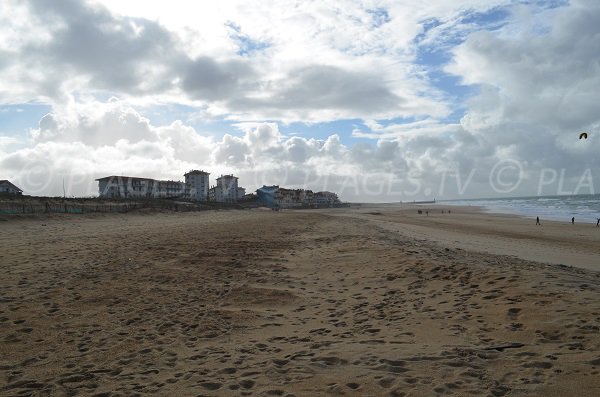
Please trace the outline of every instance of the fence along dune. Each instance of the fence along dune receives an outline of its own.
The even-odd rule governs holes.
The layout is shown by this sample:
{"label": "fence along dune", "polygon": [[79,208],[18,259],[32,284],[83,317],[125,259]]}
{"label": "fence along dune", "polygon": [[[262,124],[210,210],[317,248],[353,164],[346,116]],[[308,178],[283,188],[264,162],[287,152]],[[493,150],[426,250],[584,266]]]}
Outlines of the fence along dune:
{"label": "fence along dune", "polygon": [[193,211],[223,208],[238,208],[241,206],[222,203],[198,203],[180,202],[171,200],[151,199],[119,200],[85,199],[41,198],[18,198],[0,200],[0,215],[39,214],[54,214],[115,213],[124,213],[132,211],[145,209],[152,210],[183,211]]}

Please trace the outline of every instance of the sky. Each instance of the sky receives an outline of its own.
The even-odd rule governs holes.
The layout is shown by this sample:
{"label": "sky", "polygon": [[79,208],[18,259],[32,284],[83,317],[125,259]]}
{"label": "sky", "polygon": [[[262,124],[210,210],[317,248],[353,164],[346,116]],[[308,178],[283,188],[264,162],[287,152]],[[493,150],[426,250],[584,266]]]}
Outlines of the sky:
{"label": "sky", "polygon": [[[211,183],[221,174],[234,173],[249,192],[265,184],[337,192],[342,200],[377,202],[512,196],[597,193],[600,183],[600,2],[593,0],[550,1],[466,0],[417,2],[409,0],[212,2],[107,0],[1,0],[0,5],[0,179],[9,179],[30,195],[63,195],[63,184],[68,196],[97,196],[97,178],[112,174],[178,180],[191,168],[211,172]],[[578,139],[582,131],[588,132],[588,139]]]}

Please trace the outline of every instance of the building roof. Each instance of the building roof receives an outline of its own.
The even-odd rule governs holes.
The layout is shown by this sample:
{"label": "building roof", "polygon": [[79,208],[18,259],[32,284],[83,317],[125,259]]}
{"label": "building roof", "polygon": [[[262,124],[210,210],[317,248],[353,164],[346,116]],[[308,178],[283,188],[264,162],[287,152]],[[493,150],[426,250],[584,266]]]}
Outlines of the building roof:
{"label": "building roof", "polygon": [[210,175],[210,173],[202,170],[191,170],[184,174],[184,176],[191,175]]}
{"label": "building roof", "polygon": [[20,192],[22,192],[22,189],[19,188],[15,185],[9,181],[7,180],[0,180],[0,185],[2,185],[14,188],[15,189]]}
{"label": "building roof", "polygon": [[119,179],[123,179],[142,180],[149,180],[154,181],[154,179],[152,178],[136,177],[124,176],[120,176],[112,175],[114,176],[109,176],[101,178],[96,179],[96,181],[107,180],[113,179],[114,178]]}
{"label": "building roof", "polygon": [[278,185],[270,185],[272,186],[263,185],[262,187],[257,189],[256,191],[259,192],[259,191],[263,193],[273,193],[278,191],[279,187]]}
{"label": "building roof", "polygon": [[221,176],[217,178],[217,180],[222,179],[239,179],[239,178],[232,175],[233,174],[230,174],[226,175],[221,175]]}

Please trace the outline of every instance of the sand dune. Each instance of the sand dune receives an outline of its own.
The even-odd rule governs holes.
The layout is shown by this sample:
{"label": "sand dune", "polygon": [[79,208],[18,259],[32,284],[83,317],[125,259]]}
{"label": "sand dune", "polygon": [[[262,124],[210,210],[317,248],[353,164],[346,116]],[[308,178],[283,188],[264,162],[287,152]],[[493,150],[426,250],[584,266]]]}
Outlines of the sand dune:
{"label": "sand dune", "polygon": [[[165,396],[315,396],[320,395],[381,396],[485,395],[600,396],[600,276],[589,270],[530,262],[510,256],[479,252],[444,243],[444,233],[425,239],[429,222],[395,210],[384,216],[365,212],[382,212],[350,209],[327,211],[240,211],[18,220],[0,223],[2,290],[0,305],[0,395],[105,396],[154,395]],[[523,240],[524,247],[541,242]]]}

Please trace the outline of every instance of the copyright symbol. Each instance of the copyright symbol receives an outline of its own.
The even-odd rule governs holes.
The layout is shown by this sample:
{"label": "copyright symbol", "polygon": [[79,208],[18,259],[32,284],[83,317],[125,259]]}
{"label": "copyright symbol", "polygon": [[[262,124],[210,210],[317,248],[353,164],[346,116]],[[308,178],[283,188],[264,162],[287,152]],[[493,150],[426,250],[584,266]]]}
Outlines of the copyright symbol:
{"label": "copyright symbol", "polygon": [[27,162],[22,169],[22,179],[29,193],[34,194],[38,194],[45,191],[50,185],[52,181],[50,168],[48,162],[40,159],[36,159]]}
{"label": "copyright symbol", "polygon": [[523,171],[521,164],[517,161],[508,159],[509,160],[501,160],[495,164],[490,173],[489,178],[490,185],[495,192],[500,193],[508,193],[514,191],[521,183]]}

